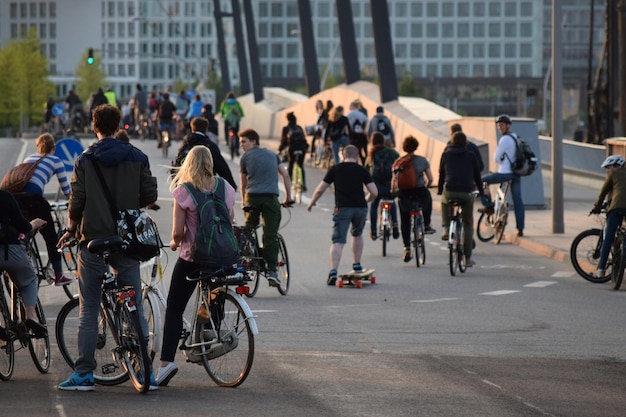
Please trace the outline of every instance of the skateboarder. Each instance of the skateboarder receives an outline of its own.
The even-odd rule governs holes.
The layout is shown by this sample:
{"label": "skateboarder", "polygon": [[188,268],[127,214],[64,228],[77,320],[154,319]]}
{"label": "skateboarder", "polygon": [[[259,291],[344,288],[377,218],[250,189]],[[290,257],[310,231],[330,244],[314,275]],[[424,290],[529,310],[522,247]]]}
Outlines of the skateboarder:
{"label": "skateboarder", "polygon": [[[330,253],[330,260],[331,268],[327,281],[327,285],[335,285],[337,278],[337,269],[339,265],[343,248],[346,243],[349,225],[352,238],[353,271],[360,272],[364,270],[360,263],[363,250],[363,240],[362,233],[365,226],[368,212],[368,203],[374,200],[377,196],[377,188],[370,174],[365,168],[358,164],[359,156],[359,151],[354,145],[349,145],[344,148],[342,153],[343,161],[330,168],[324,178],[317,187],[307,208],[309,212],[330,185],[334,183],[335,193],[335,207],[333,219],[334,223]],[[366,196],[363,188],[364,184],[368,191]]]}

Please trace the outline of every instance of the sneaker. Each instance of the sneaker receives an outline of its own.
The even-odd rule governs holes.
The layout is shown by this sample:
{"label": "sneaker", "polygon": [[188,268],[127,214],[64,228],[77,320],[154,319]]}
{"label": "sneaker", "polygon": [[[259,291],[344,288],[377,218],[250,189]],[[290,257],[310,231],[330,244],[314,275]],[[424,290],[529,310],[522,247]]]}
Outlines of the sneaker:
{"label": "sneaker", "polygon": [[333,269],[329,273],[327,281],[327,285],[332,286],[336,284],[337,276],[337,271]]}
{"label": "sneaker", "polygon": [[363,269],[360,263],[354,263],[353,266],[353,270],[355,273],[359,273],[363,272]]}
{"label": "sneaker", "polygon": [[75,372],[67,379],[56,386],[59,390],[78,391],[94,391],[95,387],[93,373],[88,373],[82,376]]}
{"label": "sneaker", "polygon": [[606,277],[606,269],[602,269],[598,268],[595,273],[595,277],[599,278],[603,278]]}
{"label": "sneaker", "polygon": [[478,208],[478,212],[483,213],[489,215],[493,214],[494,212],[494,207],[492,206],[488,206],[490,207],[484,207]]}
{"label": "sneaker", "polygon": [[47,329],[45,326],[38,322],[31,319],[27,319],[24,323],[27,328],[27,329],[31,330],[34,335],[38,339],[44,338],[48,336]]}
{"label": "sneaker", "polygon": [[394,225],[393,227],[392,234],[394,239],[398,239],[400,235],[399,230],[397,225]]}
{"label": "sneaker", "polygon": [[279,279],[276,271],[270,271],[268,277],[267,277],[269,285],[275,287],[281,286],[280,285],[280,281]]}
{"label": "sneaker", "polygon": [[55,277],[55,286],[64,286],[69,284],[73,282],[74,281],[73,278],[67,277],[62,273]]}
{"label": "sneaker", "polygon": [[377,234],[374,232],[373,232],[369,234],[371,240],[373,241],[377,240]]}
{"label": "sneaker", "polygon": [[411,251],[411,248],[409,247],[405,247],[404,250],[403,260],[406,264],[407,263],[412,259]]}
{"label": "sneaker", "polygon": [[156,382],[158,386],[167,386],[170,380],[175,376],[178,371],[176,364],[170,361],[166,366],[161,366],[158,371],[157,375]]}
{"label": "sneaker", "polygon": [[151,373],[150,378],[150,382],[149,391],[151,391],[158,390],[159,386],[158,383],[157,383],[153,373]]}
{"label": "sneaker", "polygon": [[436,233],[436,230],[430,226],[426,226],[424,232],[426,234],[432,234]]}
{"label": "sneaker", "polygon": [[466,257],[466,267],[473,267],[476,263],[471,257]]}

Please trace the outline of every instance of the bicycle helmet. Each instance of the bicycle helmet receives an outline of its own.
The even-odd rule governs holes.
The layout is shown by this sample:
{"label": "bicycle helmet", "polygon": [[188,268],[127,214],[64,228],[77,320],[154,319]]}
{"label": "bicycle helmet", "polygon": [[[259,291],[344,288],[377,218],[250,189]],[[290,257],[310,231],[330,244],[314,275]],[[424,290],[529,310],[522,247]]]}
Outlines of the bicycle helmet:
{"label": "bicycle helmet", "polygon": [[502,114],[498,116],[496,120],[496,123],[503,122],[507,124],[511,124],[512,123],[510,118],[509,116],[505,114]]}
{"label": "bicycle helmet", "polygon": [[601,167],[604,168],[615,165],[619,165],[620,166],[624,165],[625,160],[623,156],[619,155],[610,155],[610,156],[606,158],[604,162],[602,163]]}

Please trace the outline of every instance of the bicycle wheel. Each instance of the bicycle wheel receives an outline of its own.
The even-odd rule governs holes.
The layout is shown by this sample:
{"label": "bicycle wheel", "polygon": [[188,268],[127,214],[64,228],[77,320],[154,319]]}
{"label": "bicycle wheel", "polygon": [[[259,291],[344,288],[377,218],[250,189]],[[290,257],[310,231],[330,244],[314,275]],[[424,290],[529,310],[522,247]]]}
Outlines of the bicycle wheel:
{"label": "bicycle wheel", "polygon": [[[94,376],[95,382],[104,385],[116,385],[125,382],[129,378],[127,373],[118,360],[115,354],[117,346],[116,340],[101,308],[98,320],[98,333],[96,345],[95,358],[98,366],[94,371]],[[57,318],[55,331],[58,347],[63,357],[69,366],[73,369],[75,368],[75,362],[78,356],[78,342],[77,338],[79,321],[79,301],[77,298],[69,301],[61,308]]]}
{"label": "bicycle wheel", "polygon": [[77,254],[78,247],[77,245],[69,247],[63,247],[62,252],[63,266],[64,272],[68,271],[68,275],[74,278],[72,282],[67,285],[63,285],[63,289],[69,299],[73,299],[76,296],[78,296],[79,290],[79,286],[77,277],[78,261],[78,252]]}
{"label": "bicycle wheel", "polygon": [[247,378],[252,366],[254,355],[254,336],[248,322],[248,318],[238,300],[230,294],[222,290],[215,299],[211,301],[211,319],[209,323],[197,323],[195,334],[197,342],[209,344],[201,346],[204,367],[211,378],[217,385],[225,387],[237,387]]}
{"label": "bicycle wheel", "polygon": [[456,259],[458,263],[458,270],[462,273],[466,272],[467,266],[464,251],[463,234],[464,236],[464,229],[461,219],[457,220],[457,225],[456,229],[457,231],[455,239],[457,242],[456,248],[457,254]]}
{"label": "bicycle wheel", "polygon": [[122,303],[117,309],[119,323],[120,339],[119,343],[121,360],[123,366],[126,370],[135,389],[141,393],[147,393],[150,387],[150,379],[152,366],[151,359],[147,351],[146,340],[140,325],[139,313],[137,309],[128,305],[130,304]]}
{"label": "bicycle wheel", "polygon": [[586,280],[593,283],[605,283],[611,279],[612,265],[613,261],[610,253],[607,264],[607,269],[605,277],[599,278],[595,276],[595,271],[599,260],[603,237],[603,233],[602,229],[593,228],[582,232],[573,239],[570,249],[570,259],[574,268],[579,275]]}
{"label": "bicycle wheel", "polygon": [[251,281],[247,282],[251,290],[245,295],[250,298],[254,297],[258,289],[260,277],[260,264],[261,260],[258,253],[257,246],[253,237],[247,231],[243,231],[239,237],[239,246],[241,255],[250,259],[250,265],[247,266],[248,276]]}
{"label": "bicycle wheel", "polygon": [[455,276],[458,270],[458,259],[457,261],[458,253],[457,249],[458,241],[458,234],[456,228],[456,220],[452,219],[450,223],[450,228],[449,230],[451,242],[449,242],[449,267],[451,275]]}
{"label": "bicycle wheel", "polygon": [[290,271],[289,262],[286,245],[285,241],[282,235],[278,234],[279,252],[278,250],[277,269],[278,277],[280,281],[280,284],[277,288],[281,295],[287,295],[289,289],[290,281]]}
{"label": "bicycle wheel", "polygon": [[499,244],[503,237],[505,228],[508,221],[508,203],[504,203],[501,208],[500,216],[496,219],[495,226],[495,239],[494,243]]}
{"label": "bicycle wheel", "polygon": [[416,216],[414,222],[414,228],[413,232],[414,238],[414,249],[415,253],[416,265],[418,267],[425,264],[426,253],[425,252],[424,232],[422,218],[421,216]]}
{"label": "bicycle wheel", "polygon": [[148,337],[147,350],[152,361],[156,358],[156,353],[160,351],[162,325],[161,313],[157,296],[147,287],[144,287],[142,295],[142,303],[143,313],[147,323],[148,329]]}
{"label": "bicycle wheel", "polygon": [[170,136],[168,131],[162,131],[162,144],[161,142],[162,156],[165,158],[169,157],[168,156],[168,152],[169,148]]}
{"label": "bicycle wheel", "polygon": [[43,281],[49,285],[54,283],[54,273],[52,267],[50,263],[44,263],[41,257],[39,250],[38,244],[36,240],[37,234],[30,239],[28,247],[28,254],[33,268],[38,278],[39,287]]}
{"label": "bicycle wheel", "polygon": [[390,230],[389,225],[383,225],[381,237],[382,243],[382,256],[386,256],[387,252],[387,245],[389,240]]}
{"label": "bicycle wheel", "polygon": [[[0,343],[0,379],[5,381],[10,379],[13,373],[15,364],[15,354],[12,340],[2,340]],[[10,320],[10,315],[7,300],[4,282],[0,282],[0,325],[8,332]]]}
{"label": "bicycle wheel", "polygon": [[294,189],[294,196],[296,204],[301,204],[302,202],[303,181],[302,174],[302,167],[296,162],[293,167]]}
{"label": "bicycle wheel", "polygon": [[[31,333],[29,343],[29,351],[32,359],[36,367],[40,373],[46,373],[50,370],[51,356],[51,352],[49,334],[48,334],[43,338],[37,338]],[[36,313],[38,321],[43,325],[46,326],[46,321],[42,305],[38,297],[36,307]]]}
{"label": "bicycle wheel", "polygon": [[476,233],[479,239],[483,242],[487,242],[494,238],[493,215],[491,214],[482,213],[479,218],[476,229]]}

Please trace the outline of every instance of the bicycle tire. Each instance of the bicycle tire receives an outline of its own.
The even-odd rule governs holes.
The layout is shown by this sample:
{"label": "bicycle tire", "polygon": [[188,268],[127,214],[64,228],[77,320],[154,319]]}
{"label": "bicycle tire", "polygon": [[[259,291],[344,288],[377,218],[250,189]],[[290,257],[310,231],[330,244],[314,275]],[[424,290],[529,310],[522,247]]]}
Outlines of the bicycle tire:
{"label": "bicycle tire", "polygon": [[463,273],[466,271],[467,267],[464,251],[464,228],[461,220],[457,220],[457,226],[456,228],[457,232],[456,237],[457,243],[456,247],[457,253],[456,259],[458,263],[458,268],[459,272]]}
{"label": "bicycle tire", "polygon": [[501,212],[499,217],[495,223],[495,240],[494,242],[496,245],[500,243],[504,235],[504,233],[508,220],[508,204],[504,203],[501,208]]}
{"label": "bicycle tire", "polygon": [[279,248],[277,262],[277,272],[280,283],[280,285],[276,287],[281,295],[287,295],[289,289],[290,281],[290,268],[289,261],[286,244],[284,239],[282,235],[278,233],[278,238]]}
{"label": "bicycle tire", "polygon": [[[77,277],[78,263],[78,246],[74,245],[76,246],[66,247],[64,245],[61,253],[62,259],[62,264],[67,270],[70,274],[73,279],[73,281],[66,285],[62,286],[65,293],[70,300],[78,296],[79,290],[79,286]],[[57,240],[61,238],[62,232],[60,232]]]}
{"label": "bicycle tire", "polygon": [[449,230],[450,236],[451,241],[449,241],[449,269],[452,276],[455,276],[458,268],[458,263],[456,258],[458,254],[456,246],[457,244],[457,239],[458,235],[456,229],[456,223],[454,218],[450,222],[450,226]]}
{"label": "bicycle tire", "polygon": [[144,287],[142,294],[142,305],[143,313],[147,323],[148,329],[148,337],[147,350],[153,362],[157,354],[156,353],[160,351],[162,332],[163,327],[158,298],[148,287]]}
{"label": "bicycle tire", "polygon": [[[13,344],[13,340],[7,340],[3,341],[0,341],[0,380],[8,381],[11,378],[14,371],[15,363],[15,353]],[[10,316],[5,287],[4,279],[2,279],[0,283],[0,325],[8,331],[10,327]],[[2,273],[3,277],[5,277],[5,273]]]}
{"label": "bicycle tire", "polygon": [[495,233],[493,223],[493,214],[482,213],[479,218],[476,229],[476,234],[480,241],[484,242],[488,242],[494,238]]}
{"label": "bicycle tire", "polygon": [[36,241],[36,235],[32,236],[28,245],[28,254],[33,268],[38,279],[38,284],[40,287],[43,280],[48,284],[54,283],[54,275],[51,264],[49,262],[45,264],[42,259],[39,252],[38,244]]}
{"label": "bicycle tire", "polygon": [[[116,340],[100,306],[100,313],[98,319],[98,335],[96,344],[95,357],[98,366],[94,371],[94,379],[96,383],[103,385],[115,385],[120,384],[128,380],[129,376],[123,368],[116,357],[113,352],[117,345]],[[66,363],[73,369],[75,368],[75,362],[78,355],[78,343],[77,339],[79,319],[79,299],[72,299],[63,306],[58,314],[55,329],[56,338],[58,347]]]}
{"label": "bicycle tire", "polygon": [[[218,386],[227,387],[236,387],[245,381],[251,369],[254,357],[254,337],[243,308],[235,297],[225,291],[221,290],[216,298],[211,301],[211,320],[207,323],[200,323],[196,324],[195,337],[196,341],[203,343],[209,342],[217,337],[217,342],[210,345],[201,347],[203,364],[210,377]],[[217,326],[219,332],[214,331]]]}
{"label": "bicycle tire", "polygon": [[294,196],[296,204],[302,204],[303,180],[303,169],[297,161],[293,166],[294,190]]}
{"label": "bicycle tire", "polygon": [[250,289],[249,293],[245,295],[250,298],[255,296],[257,292],[261,275],[260,272],[260,263],[262,260],[259,255],[256,241],[250,231],[243,230],[239,238],[239,245],[241,254],[245,257],[249,257],[251,260],[251,264],[247,269],[249,273],[248,277],[252,280],[247,282]]}
{"label": "bicycle tire", "polygon": [[584,231],[578,234],[574,239],[570,247],[570,260],[575,270],[581,277],[590,282],[595,283],[607,283],[611,278],[613,260],[610,253],[610,258],[607,262],[606,275],[600,278],[595,276],[595,272],[599,260],[603,237],[603,233],[602,229],[593,228]]}
{"label": "bicycle tire", "polygon": [[387,248],[389,237],[389,226],[387,225],[383,225],[381,236],[382,244],[382,256],[386,256],[387,254]]}
{"label": "bicycle tire", "polygon": [[147,350],[146,339],[140,325],[139,311],[135,307],[129,308],[131,303],[121,303],[117,308],[118,326],[120,341],[119,339],[120,354],[122,358],[122,363],[135,389],[140,393],[145,393],[149,392],[152,364],[152,362]]}
{"label": "bicycle tire", "polygon": [[424,237],[425,235],[424,233],[423,220],[421,216],[417,216],[415,221],[416,221],[414,232],[415,243],[415,252],[416,266],[419,267],[425,264],[426,256]]}
{"label": "bicycle tire", "polygon": [[[37,338],[31,333],[29,343],[29,351],[34,364],[38,371],[43,374],[48,373],[51,362],[51,351],[49,334],[42,338]],[[46,321],[44,311],[39,298],[37,298],[37,303],[35,308],[38,322],[44,326],[46,326]]]}

